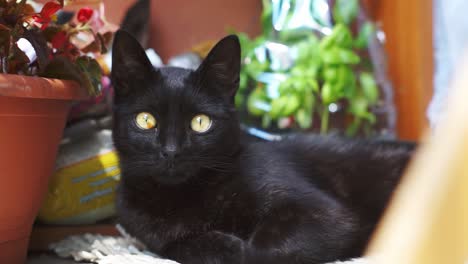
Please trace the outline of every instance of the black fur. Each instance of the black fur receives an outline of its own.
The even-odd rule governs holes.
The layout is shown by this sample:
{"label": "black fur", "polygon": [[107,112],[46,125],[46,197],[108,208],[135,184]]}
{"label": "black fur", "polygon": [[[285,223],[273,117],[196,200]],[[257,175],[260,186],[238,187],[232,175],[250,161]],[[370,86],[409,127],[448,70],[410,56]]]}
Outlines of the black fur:
{"label": "black fur", "polygon": [[[241,143],[239,124],[233,102],[238,83],[240,64],[240,50],[237,38],[231,35],[220,41],[197,71],[174,68],[152,69],[141,48],[127,33],[121,31],[116,34],[113,52],[113,80],[116,91],[114,119],[114,142],[119,154],[123,174],[118,196],[118,210],[121,224],[133,235],[140,239],[154,252],[183,263],[320,263],[360,256],[414,148],[412,144],[331,138],[314,136],[295,136],[276,143]],[[213,118],[212,128],[204,134],[197,134],[190,129],[190,120],[200,112]],[[142,131],[134,123],[135,116],[142,111],[152,113],[158,121],[157,129]],[[168,149],[174,152],[174,158],[165,158]]]}

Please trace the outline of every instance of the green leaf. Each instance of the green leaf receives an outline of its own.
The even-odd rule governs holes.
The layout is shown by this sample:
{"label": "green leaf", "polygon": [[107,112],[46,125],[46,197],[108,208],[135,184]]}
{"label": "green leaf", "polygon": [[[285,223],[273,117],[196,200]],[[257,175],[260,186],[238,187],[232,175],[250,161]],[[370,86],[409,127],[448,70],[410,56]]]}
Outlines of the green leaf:
{"label": "green leaf", "polygon": [[374,24],[370,22],[366,22],[362,27],[357,37],[354,42],[354,47],[360,49],[366,48],[368,45],[371,36],[375,34],[375,28]]}
{"label": "green leaf", "polygon": [[338,81],[338,67],[334,66],[328,66],[323,69],[323,77],[325,81],[326,82],[332,84],[337,83]]}
{"label": "green leaf", "polygon": [[262,118],[262,126],[263,128],[267,128],[270,127],[270,126],[272,122],[272,120],[270,116],[268,115],[263,115]]}
{"label": "green leaf", "polygon": [[300,105],[300,100],[297,95],[291,94],[292,95],[287,95],[274,99],[271,104],[271,110],[269,114],[272,119],[277,119],[281,117],[287,117],[294,113],[299,109]]}
{"label": "green leaf", "polygon": [[351,113],[356,116],[361,118],[365,118],[368,113],[368,106],[369,106],[368,102],[364,97],[360,96],[359,96],[350,101],[350,106],[348,110]]}
{"label": "green leaf", "polygon": [[237,93],[235,96],[235,106],[238,108],[242,107],[243,103],[244,103],[245,97],[242,93]]}
{"label": "green leaf", "polygon": [[270,109],[270,103],[265,93],[264,89],[260,88],[256,88],[249,96],[247,100],[247,111],[254,116],[261,116],[268,112]]}
{"label": "green leaf", "polygon": [[256,79],[259,74],[266,71],[268,68],[268,63],[261,63],[255,59],[252,59],[250,63],[245,65],[244,64],[244,69],[247,74],[253,79]]}
{"label": "green leaf", "polygon": [[379,92],[378,87],[374,78],[372,74],[368,72],[364,72],[360,74],[360,82],[362,90],[364,96],[368,101],[371,105],[377,103],[379,95]]}
{"label": "green leaf", "polygon": [[374,124],[377,122],[377,118],[376,118],[375,114],[374,114],[370,112],[369,112],[365,115],[364,119],[366,119],[369,123]]}
{"label": "green leaf", "polygon": [[68,58],[62,57],[57,57],[50,61],[45,68],[40,74],[40,76],[48,78],[53,78],[69,80],[73,80],[77,82],[82,86],[87,89],[90,95],[96,95],[100,93],[101,87],[101,69],[99,65],[95,60],[91,58],[86,56],[82,56],[77,59],[75,63],[71,62]]}
{"label": "green leaf", "polygon": [[73,80],[81,84],[82,76],[79,68],[71,62],[68,58],[62,57],[56,57],[48,63],[44,69],[39,75],[43,77],[50,78],[62,79],[67,80]]}
{"label": "green leaf", "polygon": [[285,81],[281,82],[278,90],[280,94],[284,94],[284,95],[293,93],[300,94],[316,92],[318,92],[319,86],[318,88],[318,83],[314,78],[310,78],[306,76],[296,75],[297,76],[290,75]]}
{"label": "green leaf", "polygon": [[353,39],[352,34],[350,30],[346,25],[340,23],[335,25],[331,34],[323,38],[319,45],[320,50],[322,51],[335,47],[339,47],[348,49],[352,48],[353,44]]}
{"label": "green leaf", "polygon": [[[305,119],[307,116],[307,120],[302,120],[298,121],[301,128],[308,128],[312,125],[313,119],[314,107],[316,102],[314,101],[316,100],[315,95],[311,93],[308,93],[304,95],[302,106],[300,110],[296,113],[296,118]],[[299,111],[303,111],[306,113],[299,113]]]}
{"label": "green leaf", "polygon": [[349,137],[355,136],[359,130],[359,127],[360,129],[362,119],[357,117],[355,117],[351,124],[349,126],[346,130],[346,135]]}
{"label": "green leaf", "polygon": [[83,76],[82,85],[87,88],[89,93],[92,95],[97,95],[100,93],[102,86],[101,77],[102,79],[102,71],[98,62],[94,59],[87,56],[81,56],[74,62],[81,71]]}
{"label": "green leaf", "polygon": [[265,35],[269,34],[272,30],[273,24],[272,18],[273,10],[272,5],[270,0],[262,0],[263,10],[260,18],[262,27],[262,31],[264,35]]}
{"label": "green leaf", "polygon": [[311,127],[312,125],[312,112],[309,111],[303,108],[300,108],[295,115],[295,119],[301,129],[307,129]]}
{"label": "green leaf", "polygon": [[247,75],[247,74],[242,71],[241,71],[239,79],[239,91],[245,91],[247,89],[248,83],[248,79],[249,79]]}
{"label": "green leaf", "polygon": [[333,85],[327,82],[325,82],[322,87],[321,94],[322,102],[326,105],[328,105],[336,101],[337,97],[335,93],[333,91]]}
{"label": "green leaf", "polygon": [[252,48],[252,42],[247,34],[242,32],[243,33],[235,33],[239,39],[239,41],[241,48],[241,57],[244,58],[246,57],[248,53]]}
{"label": "green leaf", "polygon": [[324,37],[323,37],[320,43],[319,47],[321,51],[327,50],[335,45],[335,39],[333,35],[332,34]]}
{"label": "green leaf", "polygon": [[320,43],[317,37],[313,35],[310,35],[307,39],[299,42],[295,45],[294,46],[297,50],[297,56],[296,63],[301,64],[309,64],[315,60],[319,59],[319,54],[320,50],[319,45]]}
{"label": "green leaf", "polygon": [[315,104],[315,98],[314,94],[310,93],[306,93],[304,96],[303,103],[303,108],[311,112],[313,111],[313,108]]}
{"label": "green leaf", "polygon": [[303,65],[295,64],[297,65],[293,67],[290,72],[290,76],[293,78],[298,79],[317,79],[318,69],[317,65]]}
{"label": "green leaf", "polygon": [[316,94],[319,90],[319,85],[317,80],[316,79],[308,78],[307,77],[306,83],[307,87],[307,89],[306,91],[316,92]]}
{"label": "green leaf", "polygon": [[285,80],[281,82],[278,88],[279,93],[282,94],[288,94],[294,91],[295,89],[295,79],[297,79],[293,76],[290,76]]}
{"label": "green leaf", "polygon": [[336,24],[334,28],[332,33],[332,37],[335,38],[335,44],[340,47],[347,48],[351,48],[353,44],[353,39],[352,34],[349,28],[343,24]]}
{"label": "green leaf", "polygon": [[337,86],[340,88],[336,91],[339,95],[339,97],[349,97],[353,95],[355,93],[356,81],[353,70],[347,65],[342,65],[338,67],[338,77]]}
{"label": "green leaf", "polygon": [[333,10],[333,16],[336,22],[341,23],[348,25],[355,19],[358,13],[359,9],[359,1],[357,0],[336,0]]}
{"label": "green leaf", "polygon": [[355,53],[351,50],[337,47],[334,47],[327,50],[322,51],[321,56],[322,59],[325,64],[339,65],[342,64],[358,64],[360,61],[360,57]]}
{"label": "green leaf", "polygon": [[356,92],[357,82],[355,74],[352,69],[348,66],[344,66],[346,69],[345,77],[346,79],[345,86],[344,84],[343,96],[347,98],[353,98],[356,94]]}

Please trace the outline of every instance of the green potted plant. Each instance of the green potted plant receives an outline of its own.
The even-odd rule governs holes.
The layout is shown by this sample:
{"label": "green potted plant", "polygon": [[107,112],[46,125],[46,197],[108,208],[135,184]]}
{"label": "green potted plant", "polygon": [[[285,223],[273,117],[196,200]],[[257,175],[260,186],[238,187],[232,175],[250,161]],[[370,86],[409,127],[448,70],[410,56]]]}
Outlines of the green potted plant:
{"label": "green potted plant", "polygon": [[391,136],[394,126],[394,115],[391,91],[391,86],[386,77],[384,57],[377,35],[376,26],[365,15],[358,0],[319,1],[301,0],[273,1],[264,0],[261,21],[263,32],[254,39],[250,39],[246,34],[240,33],[243,65],[240,78],[240,91],[236,98],[237,105],[240,109],[244,122],[248,127],[280,134],[297,130],[317,132],[323,134],[334,132],[351,136]]}
{"label": "green potted plant", "polygon": [[[0,263],[22,263],[25,259],[31,227],[47,188],[48,179],[52,172],[56,153],[67,118],[67,113],[73,101],[87,98],[99,93],[101,84],[101,68],[95,58],[102,53],[112,37],[112,33],[99,11],[83,8],[69,21],[57,21],[57,14],[64,6],[64,0],[46,2],[43,6],[32,1],[0,0]],[[34,7],[39,7],[40,11],[35,11]]]}

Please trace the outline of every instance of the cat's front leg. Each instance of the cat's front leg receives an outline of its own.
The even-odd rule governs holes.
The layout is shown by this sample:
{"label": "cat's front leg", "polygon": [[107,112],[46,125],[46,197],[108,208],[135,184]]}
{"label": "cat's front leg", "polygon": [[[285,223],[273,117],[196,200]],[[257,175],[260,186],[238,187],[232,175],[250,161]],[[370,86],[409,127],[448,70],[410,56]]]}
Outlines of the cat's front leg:
{"label": "cat's front leg", "polygon": [[195,238],[174,242],[165,247],[162,252],[163,256],[176,261],[182,264],[236,264],[243,263],[245,244],[243,240],[233,235],[215,231],[212,231]]}

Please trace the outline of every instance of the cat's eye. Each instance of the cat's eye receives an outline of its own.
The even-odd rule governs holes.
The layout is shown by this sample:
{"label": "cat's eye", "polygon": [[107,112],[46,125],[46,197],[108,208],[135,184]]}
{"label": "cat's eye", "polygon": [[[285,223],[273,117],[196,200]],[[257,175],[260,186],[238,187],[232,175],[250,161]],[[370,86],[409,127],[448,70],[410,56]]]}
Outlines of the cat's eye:
{"label": "cat's eye", "polygon": [[149,113],[145,112],[144,112],[137,114],[135,121],[137,125],[140,129],[146,130],[154,128],[157,124],[157,122],[154,116]]}
{"label": "cat's eye", "polygon": [[211,128],[212,122],[212,120],[208,116],[203,114],[199,114],[194,117],[191,122],[191,129],[196,132],[199,133],[203,133],[207,131]]}

